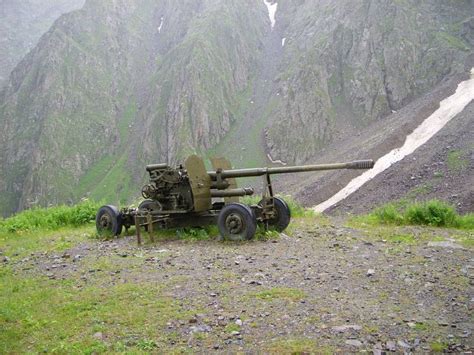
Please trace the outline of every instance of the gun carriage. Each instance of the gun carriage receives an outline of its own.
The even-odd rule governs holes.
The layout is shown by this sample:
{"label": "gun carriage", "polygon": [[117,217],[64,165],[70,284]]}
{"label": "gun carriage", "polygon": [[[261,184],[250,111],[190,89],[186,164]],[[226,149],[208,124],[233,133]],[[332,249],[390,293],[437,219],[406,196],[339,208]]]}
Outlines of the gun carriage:
{"label": "gun carriage", "polygon": [[[270,175],[278,174],[340,169],[371,169],[374,164],[373,160],[365,160],[343,163],[262,168],[232,169],[228,160],[221,158],[211,159],[213,171],[206,171],[203,160],[195,155],[190,155],[183,165],[174,168],[164,164],[147,164],[146,169],[149,174],[149,182],[143,186],[141,193],[145,200],[141,202],[137,208],[124,208],[120,210],[116,206],[106,205],[101,207],[96,216],[96,226],[99,234],[120,235],[123,227],[128,228],[135,224],[138,239],[140,243],[140,228],[144,229],[151,233],[154,229],[161,229],[183,227],[195,227],[216,224],[222,237],[233,240],[252,239],[258,224],[282,231],[289,225],[291,217],[290,209],[284,200],[274,195]],[[252,188],[237,188],[236,178],[263,176],[264,189],[260,203],[250,206],[239,202],[239,197],[251,195],[255,192]]]}

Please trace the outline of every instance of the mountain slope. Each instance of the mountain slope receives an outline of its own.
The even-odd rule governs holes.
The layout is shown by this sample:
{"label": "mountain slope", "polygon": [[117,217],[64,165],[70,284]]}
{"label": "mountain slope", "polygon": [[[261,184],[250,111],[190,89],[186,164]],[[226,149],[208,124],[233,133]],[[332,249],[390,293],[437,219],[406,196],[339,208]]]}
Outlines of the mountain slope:
{"label": "mountain slope", "polygon": [[[2,192],[0,203],[4,214],[36,204],[68,202],[90,194],[96,198],[105,196],[116,201],[129,198],[132,178],[141,181],[143,165],[151,161],[172,161],[196,149],[205,149],[218,142],[234,119],[232,109],[235,105],[238,92],[245,89],[259,51],[260,39],[265,23],[264,5],[258,7],[250,6],[250,1],[233,4],[211,1],[191,1],[185,2],[132,0],[104,2],[88,1],[83,9],[63,16],[12,74],[12,79],[1,95],[0,122],[4,129],[0,136],[1,166],[9,166],[0,173]],[[260,17],[255,26],[247,25]]]}
{"label": "mountain slope", "polygon": [[2,54],[0,58],[0,89],[7,80],[10,73],[26,53],[35,46],[39,39],[50,27],[59,16],[63,14],[79,8],[83,6],[85,0],[2,0],[0,3],[0,46]]}
{"label": "mountain slope", "polygon": [[84,197],[103,198],[112,203],[125,203],[135,198],[145,177],[143,165],[153,162],[176,163],[191,152],[206,155],[224,154],[240,165],[263,165],[267,155],[293,164],[311,160],[331,145],[360,133],[430,90],[437,84],[463,70],[464,59],[472,52],[472,0],[442,3],[435,1],[314,1],[294,0],[278,3],[275,27],[271,27],[264,1],[187,0],[178,2],[169,0],[88,0],[82,9],[62,16],[12,73],[0,96],[0,212],[5,215],[31,206],[72,202]]}
{"label": "mountain slope", "polygon": [[[361,130],[369,123],[378,120],[399,109],[415,98],[428,91],[444,78],[463,69],[464,60],[472,50],[472,35],[471,22],[468,18],[474,9],[472,1],[445,2],[433,1],[327,1],[283,1],[277,11],[277,22],[282,37],[286,38],[284,56],[276,89],[281,98],[272,110],[272,122],[268,131],[268,149],[273,157],[292,162],[303,162],[336,137]],[[289,131],[292,139],[287,139]]]}

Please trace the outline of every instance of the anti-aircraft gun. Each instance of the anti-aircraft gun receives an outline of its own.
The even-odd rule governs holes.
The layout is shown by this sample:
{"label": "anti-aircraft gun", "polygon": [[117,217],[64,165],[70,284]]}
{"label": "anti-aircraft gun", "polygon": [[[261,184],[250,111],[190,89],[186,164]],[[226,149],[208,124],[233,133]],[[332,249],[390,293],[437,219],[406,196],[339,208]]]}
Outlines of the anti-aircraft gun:
{"label": "anti-aircraft gun", "polygon": [[[264,168],[232,169],[229,161],[223,158],[211,159],[214,170],[207,172],[203,160],[195,155],[190,155],[183,165],[174,168],[166,164],[157,164],[147,165],[146,169],[149,174],[149,182],[143,186],[141,193],[145,200],[139,204],[138,208],[124,208],[120,210],[116,206],[106,205],[101,207],[96,216],[96,226],[99,234],[119,235],[123,227],[127,229],[133,225],[136,227],[137,237],[140,242],[140,229],[143,228],[150,233],[157,228],[195,227],[216,224],[222,237],[233,240],[250,239],[254,236],[257,224],[261,224],[267,228],[272,227],[281,232],[290,224],[290,209],[284,200],[274,196],[270,175],[278,174],[340,169],[371,169],[374,164],[374,160],[364,160],[342,163],[296,166],[288,166]],[[263,176],[265,187],[259,204],[249,206],[239,202],[239,197],[254,194],[253,188],[237,188],[236,178]]]}

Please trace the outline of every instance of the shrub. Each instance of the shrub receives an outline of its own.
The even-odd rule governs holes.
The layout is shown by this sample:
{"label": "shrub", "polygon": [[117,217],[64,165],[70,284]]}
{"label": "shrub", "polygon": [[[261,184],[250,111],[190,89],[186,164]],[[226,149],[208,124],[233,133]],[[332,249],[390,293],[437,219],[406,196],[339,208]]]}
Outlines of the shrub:
{"label": "shrub", "polygon": [[452,227],[466,229],[474,229],[474,214],[459,215],[453,206],[443,201],[436,200],[407,204],[388,204],[376,209],[370,214],[362,218],[367,221],[386,224],[409,225],[426,225],[440,227]]}
{"label": "shrub", "polygon": [[404,220],[403,215],[402,215],[394,204],[389,204],[378,208],[374,210],[373,214],[377,220],[381,223],[392,224],[403,224]]}
{"label": "shrub", "polygon": [[457,224],[459,228],[464,229],[474,230],[474,213],[469,213],[469,214],[458,216],[457,220]]}
{"label": "shrub", "polygon": [[436,200],[432,200],[422,203],[416,203],[409,206],[408,207],[405,212],[405,217],[409,224],[439,226],[456,226],[456,219],[457,215],[455,209],[450,205],[442,201]]}

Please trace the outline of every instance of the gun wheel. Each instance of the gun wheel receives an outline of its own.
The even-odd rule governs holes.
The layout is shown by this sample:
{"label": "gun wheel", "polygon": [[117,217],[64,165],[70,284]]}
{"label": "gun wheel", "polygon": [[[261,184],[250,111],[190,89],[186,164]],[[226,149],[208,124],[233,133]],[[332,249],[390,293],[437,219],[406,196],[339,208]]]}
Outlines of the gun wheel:
{"label": "gun wheel", "polygon": [[[282,199],[277,197],[273,197],[274,209],[274,217],[267,221],[268,225],[278,231],[281,232],[287,228],[290,222],[291,218],[291,213],[289,208],[286,202]],[[262,206],[262,200],[258,204]]]}
{"label": "gun wheel", "polygon": [[[162,210],[162,208],[161,204],[157,201],[150,199],[146,199],[139,204],[138,209],[139,211],[143,213],[154,212]],[[144,230],[147,231],[149,230],[148,225],[144,225]]]}
{"label": "gun wheel", "polygon": [[226,239],[237,241],[238,240],[252,239],[254,237],[256,229],[256,219],[252,210],[246,205],[238,203],[231,203],[224,207],[219,214],[217,223],[220,234]]}
{"label": "gun wheel", "polygon": [[96,228],[99,235],[104,236],[115,236],[119,235],[122,231],[122,223],[120,213],[117,207],[110,205],[106,205],[101,207],[96,215]]}
{"label": "gun wheel", "polygon": [[148,199],[141,202],[138,207],[139,210],[146,210],[152,212],[156,211],[160,211],[162,208],[161,204],[157,201],[151,200],[152,199]]}

